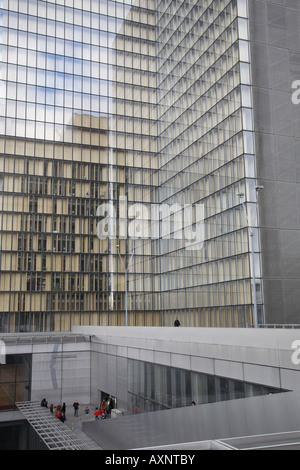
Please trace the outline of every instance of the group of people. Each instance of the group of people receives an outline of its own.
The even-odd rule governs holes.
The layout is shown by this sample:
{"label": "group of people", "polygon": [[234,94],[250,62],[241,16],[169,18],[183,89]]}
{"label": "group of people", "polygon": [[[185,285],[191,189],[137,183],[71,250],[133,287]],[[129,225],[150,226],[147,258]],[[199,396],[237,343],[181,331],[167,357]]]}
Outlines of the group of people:
{"label": "group of people", "polygon": [[[64,422],[66,421],[66,405],[64,402],[62,405],[58,404],[55,408],[53,405],[50,405],[50,410],[53,414],[55,411],[55,417],[61,421]],[[52,406],[52,410],[51,408]]]}
{"label": "group of people", "polygon": [[[61,421],[64,422],[66,421],[66,405],[64,402],[63,405],[58,404],[58,405],[55,406],[52,404],[51,403],[49,409],[51,413],[55,414],[55,417]],[[41,406],[44,407],[48,408],[48,403],[46,399],[47,398],[43,398],[41,402]]]}
{"label": "group of people", "polygon": [[103,419],[108,418],[111,416],[111,411],[113,408],[113,401],[110,395],[107,395],[105,399],[103,399],[101,403],[99,408],[96,408],[94,412],[95,420]]}
{"label": "group of people", "polygon": [[[107,418],[111,417],[111,411],[114,407],[112,398],[108,394],[102,401],[99,408],[96,408],[94,412],[95,420]],[[51,413],[55,414],[55,417],[63,422],[67,421],[66,420],[66,405],[64,402],[63,405],[58,404],[55,407],[52,403],[49,408]],[[74,417],[78,417],[79,407],[79,403],[76,399],[73,404],[74,412]],[[41,406],[48,408],[48,403],[46,399],[47,398],[43,398],[41,402]],[[90,411],[87,406],[84,411],[86,418],[89,418]]]}

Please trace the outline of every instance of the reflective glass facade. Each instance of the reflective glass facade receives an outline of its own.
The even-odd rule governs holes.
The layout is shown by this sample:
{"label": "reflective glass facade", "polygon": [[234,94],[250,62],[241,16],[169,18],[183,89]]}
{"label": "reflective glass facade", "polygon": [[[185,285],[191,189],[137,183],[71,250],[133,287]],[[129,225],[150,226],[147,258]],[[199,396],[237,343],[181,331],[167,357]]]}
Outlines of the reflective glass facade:
{"label": "reflective glass facade", "polygon": [[[178,315],[183,326],[243,326],[253,323],[253,299],[249,241],[244,212],[236,193],[243,192],[246,196],[248,212],[255,216],[255,161],[254,156],[247,0],[162,1],[154,0],[99,1],[95,0],[0,0],[1,42],[0,167],[1,240],[0,331],[69,330],[74,325],[124,325],[127,320],[129,325],[171,325]],[[199,249],[188,249],[178,230],[175,207],[191,206],[194,218],[196,204],[203,206],[205,234]],[[255,237],[256,290],[261,303],[259,243]],[[173,210],[161,216],[162,205]],[[194,227],[193,217],[188,224],[191,233]],[[162,223],[168,223],[167,237]]]}
{"label": "reflective glass facade", "polygon": [[145,362],[130,360],[128,371],[128,413],[141,413],[190,406],[216,402],[246,398],[262,395],[277,393],[285,391],[281,389],[243,381],[186,370]]}
{"label": "reflective glass facade", "polygon": [[0,411],[12,410],[16,409],[15,402],[27,401],[31,399],[31,384],[32,354],[16,354],[14,355],[7,355],[6,360],[6,364],[0,364]]}
{"label": "reflective glass facade", "polygon": [[[158,51],[158,149],[160,174],[159,191],[160,199],[168,203],[204,204],[205,238],[202,249],[189,252],[177,243],[161,241],[160,246],[162,278],[161,283],[163,292],[161,299],[166,324],[170,324],[170,318],[179,314],[185,326],[242,326],[253,323],[252,312],[251,271],[247,230],[245,230],[245,216],[236,193],[244,193],[249,203],[255,201],[255,170],[252,119],[252,107],[248,36],[248,14],[246,1],[223,1],[188,2],[162,1],[158,4],[159,16],[157,33]],[[258,255],[256,261],[257,288],[260,293],[260,268]],[[255,213],[255,204],[247,204],[249,212]],[[260,250],[256,239],[255,253]]]}
{"label": "reflective glass facade", "polygon": [[[5,1],[1,2],[1,79],[1,231],[1,331],[69,330],[73,324],[113,324],[124,323],[124,273],[119,264],[116,247],[109,238],[99,240],[97,233],[97,208],[104,203],[113,202],[126,195],[129,201],[149,201],[154,181],[153,171],[157,169],[155,108],[155,49],[154,8],[151,1],[136,4],[101,1],[84,2],[80,1]],[[135,257],[136,271],[144,273],[143,250]],[[126,240],[122,240],[120,252],[124,254]]]}

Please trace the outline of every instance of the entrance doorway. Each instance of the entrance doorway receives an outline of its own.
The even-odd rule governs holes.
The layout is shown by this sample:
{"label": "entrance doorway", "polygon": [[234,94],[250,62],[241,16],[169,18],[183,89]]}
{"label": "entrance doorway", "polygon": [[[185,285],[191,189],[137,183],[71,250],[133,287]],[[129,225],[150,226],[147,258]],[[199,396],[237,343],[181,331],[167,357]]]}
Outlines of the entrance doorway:
{"label": "entrance doorway", "polygon": [[99,407],[101,407],[101,404],[103,400],[105,403],[109,402],[107,412],[108,410],[109,414],[110,416],[110,411],[117,408],[117,398],[106,392],[99,390],[98,391],[98,399]]}

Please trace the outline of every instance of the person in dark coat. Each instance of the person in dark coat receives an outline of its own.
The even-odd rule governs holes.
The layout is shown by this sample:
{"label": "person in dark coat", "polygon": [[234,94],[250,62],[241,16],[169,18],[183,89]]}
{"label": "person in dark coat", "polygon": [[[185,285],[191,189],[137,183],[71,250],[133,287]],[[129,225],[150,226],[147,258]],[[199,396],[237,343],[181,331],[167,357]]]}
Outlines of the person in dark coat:
{"label": "person in dark coat", "polygon": [[77,400],[73,403],[74,413],[74,417],[78,417],[79,404]]}

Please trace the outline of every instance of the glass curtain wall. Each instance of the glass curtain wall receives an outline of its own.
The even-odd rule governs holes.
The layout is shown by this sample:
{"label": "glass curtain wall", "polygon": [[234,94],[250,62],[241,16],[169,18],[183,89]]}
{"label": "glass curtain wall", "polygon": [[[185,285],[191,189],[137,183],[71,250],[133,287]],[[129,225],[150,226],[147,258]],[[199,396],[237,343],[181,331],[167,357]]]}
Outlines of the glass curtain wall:
{"label": "glass curtain wall", "polygon": [[[158,123],[159,187],[157,192],[160,202],[176,206],[192,205],[194,213],[189,230],[197,230],[196,206],[201,205],[203,212],[202,238],[198,248],[192,250],[188,248],[187,237],[176,240],[176,219],[173,215],[174,228],[173,235],[159,244],[160,256],[157,260],[157,271],[161,273],[161,305],[164,319],[163,324],[170,325],[178,315],[183,326],[242,327],[253,323],[253,304],[251,282],[252,275],[249,257],[249,244],[247,226],[243,208],[237,194],[243,192],[246,205],[255,216],[255,170],[252,128],[252,106],[248,38],[247,0],[233,0],[175,1],[157,1],[157,53]],[[256,276],[260,279],[259,258],[257,254]],[[258,240],[254,249],[258,253]]]}
{"label": "glass curtain wall", "polygon": [[[1,55],[0,116],[0,332],[68,330],[74,325],[125,325],[170,326],[178,315],[183,326],[242,326],[253,323],[248,235],[243,210],[235,194],[241,190],[246,196],[247,207],[255,210],[254,189],[255,166],[253,145],[247,7],[247,0],[121,0],[0,0]],[[195,219],[200,213],[204,222],[198,248],[194,246]],[[182,208],[190,206],[182,235]],[[258,245],[256,239],[256,277],[260,279]]]}
{"label": "glass curtain wall", "polygon": [[22,355],[6,355],[6,364],[0,364],[0,411],[12,410],[16,408],[15,402],[19,402],[31,400],[31,380],[32,358],[31,354],[24,354]]}
{"label": "glass curtain wall", "polygon": [[[125,323],[125,276],[117,251],[126,258],[132,249],[122,231],[102,237],[106,212],[99,209],[114,204],[117,216],[124,217],[118,201],[124,197],[130,202],[150,202],[157,169],[155,103],[156,94],[154,9],[152,0],[123,1],[83,0],[0,0],[1,51],[0,154],[0,246],[1,252],[0,301],[0,331],[33,331],[68,330],[74,325],[120,325]],[[145,324],[145,308],[151,310],[151,265],[146,261],[151,245],[136,242],[134,261],[128,281],[132,292],[128,299],[131,312],[130,324]],[[144,303],[135,292],[150,292]]]}

